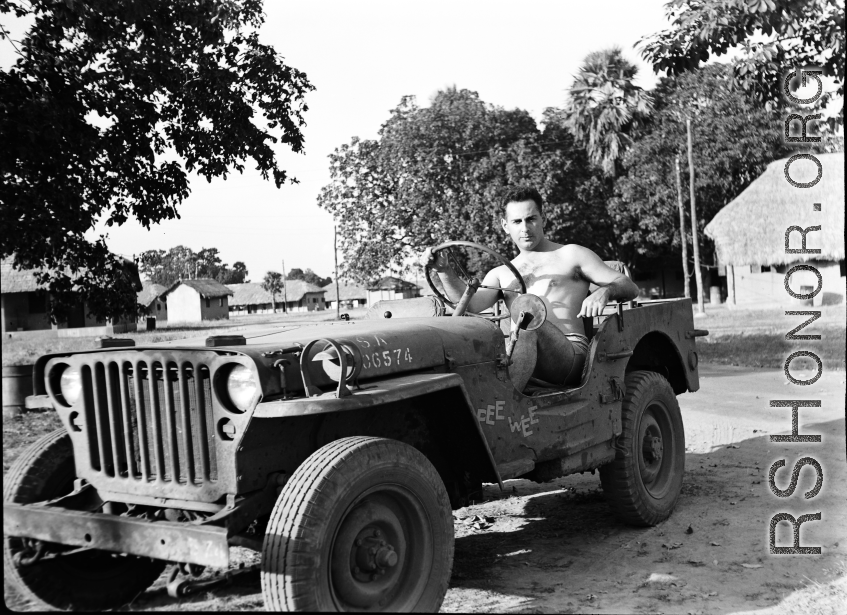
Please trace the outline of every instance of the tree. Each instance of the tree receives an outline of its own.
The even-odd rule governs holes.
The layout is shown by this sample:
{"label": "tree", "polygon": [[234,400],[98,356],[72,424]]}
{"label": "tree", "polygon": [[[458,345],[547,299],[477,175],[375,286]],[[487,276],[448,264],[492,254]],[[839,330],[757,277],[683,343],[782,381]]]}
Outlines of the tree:
{"label": "tree", "polygon": [[168,286],[182,278],[188,279],[197,277],[214,279],[224,284],[235,284],[244,282],[248,273],[245,264],[237,260],[232,269],[220,259],[218,248],[203,248],[196,254],[192,249],[179,245],[167,251],[161,250],[148,250],[140,255],[140,269],[152,282]]}
{"label": "tree", "polygon": [[[276,294],[282,290],[284,285],[284,281],[281,274],[278,272],[272,271],[268,271],[264,277],[262,284],[262,288],[271,294],[273,313],[276,313]],[[284,310],[287,308],[284,305]]]}
{"label": "tree", "polygon": [[330,155],[331,182],[323,188],[317,202],[337,219],[340,247],[344,257],[342,276],[366,283],[390,269],[405,271],[423,248],[451,239],[466,239],[483,243],[509,256],[513,249],[499,226],[499,199],[507,186],[519,183],[532,183],[551,202],[546,211],[553,215],[565,199],[574,202],[577,178],[567,177],[572,161],[567,157],[574,139],[565,133],[560,143],[546,142],[532,117],[525,110],[508,110],[484,103],[475,92],[451,88],[437,93],[428,108],[420,108],[413,97],[403,97],[379,132],[377,140],[363,140],[356,137]]}
{"label": "tree", "polygon": [[194,275],[197,256],[195,252],[187,247],[180,245],[167,250],[150,250],[143,252],[140,256],[140,271],[154,283],[170,286],[179,279],[188,279]]}
{"label": "tree", "polygon": [[[833,0],[671,0],[666,6],[666,14],[672,22],[672,28],[642,39],[639,43],[644,58],[652,63],[656,72],[667,70],[669,75],[676,75],[695,70],[713,54],[720,56],[733,48],[743,48],[743,54],[733,62],[733,80],[756,100],[781,105],[781,76],[796,67],[817,66],[838,85],[836,94],[843,97],[845,52],[845,11],[843,1]],[[766,39],[756,42],[751,39],[751,35],[762,33]],[[838,114],[838,122],[843,124],[843,107]],[[831,97],[827,93],[821,102],[825,105]]]}
{"label": "tree", "polygon": [[299,268],[292,268],[287,274],[286,279],[291,280],[301,280],[320,287],[326,286],[332,282],[332,277],[323,278],[308,268],[304,271]]}
{"label": "tree", "polygon": [[206,278],[219,279],[222,275],[226,266],[220,258],[218,248],[203,248],[196,254],[195,259],[196,266],[195,271],[196,277],[201,278]]}
{"label": "tree", "polygon": [[624,58],[619,47],[590,53],[585,59],[568,92],[568,98],[564,111],[564,124],[586,149],[592,163],[602,168],[607,176],[616,176],[616,164],[631,141],[631,134],[649,115],[652,109],[652,100],[649,94],[633,83],[638,68]]}
{"label": "tree", "polygon": [[[656,103],[654,116],[642,135],[633,144],[623,161],[624,174],[616,181],[616,196],[610,208],[623,231],[620,241],[635,248],[639,255],[649,258],[680,253],[680,230],[676,226],[679,194],[689,194],[685,115],[692,114],[696,118],[693,150],[696,168],[695,188],[697,197],[699,235],[716,213],[739,194],[766,169],[767,164],[790,153],[777,129],[782,115],[776,110],[768,110],[734,86],[731,66],[715,64],[679,76],[662,78],[653,93]],[[713,260],[713,250],[709,243],[703,243],[704,261]],[[680,189],[676,188],[676,157],[680,160]]]}
{"label": "tree", "polygon": [[223,273],[223,278],[218,280],[224,284],[238,284],[248,282],[247,277],[249,274],[245,264],[241,261],[237,261],[233,263],[232,269],[227,269],[225,266]]}
{"label": "tree", "polygon": [[258,31],[263,22],[262,0],[64,0],[0,0],[0,13],[34,20],[19,46],[17,63],[7,72],[0,73],[0,195],[3,206],[2,258],[13,254],[15,267],[44,268],[39,278],[59,302],[70,301],[72,289],[82,295],[92,310],[134,311],[134,293],[119,274],[119,259],[108,252],[104,236],[90,243],[84,236],[100,219],[108,226],[121,225],[133,217],[145,227],[178,216],[178,206],[189,194],[188,172],[195,172],[209,181],[243,169],[249,158],[265,180],[272,178],[277,187],[292,179],[279,165],[274,144],[283,144],[298,153],[303,150],[304,94],[313,89],[305,74],[285,64],[273,48],[260,43]]}
{"label": "tree", "polygon": [[549,108],[544,112],[542,142],[556,148],[565,161],[565,167],[552,186],[552,191],[546,195],[550,206],[545,207],[547,237],[559,243],[577,243],[593,250],[605,260],[616,259],[631,264],[633,253],[631,247],[621,242],[619,238],[624,229],[619,228],[615,213],[611,207],[614,197],[614,178],[604,174],[601,169],[592,163],[586,150],[577,144],[572,134],[565,124],[566,112],[561,109]]}

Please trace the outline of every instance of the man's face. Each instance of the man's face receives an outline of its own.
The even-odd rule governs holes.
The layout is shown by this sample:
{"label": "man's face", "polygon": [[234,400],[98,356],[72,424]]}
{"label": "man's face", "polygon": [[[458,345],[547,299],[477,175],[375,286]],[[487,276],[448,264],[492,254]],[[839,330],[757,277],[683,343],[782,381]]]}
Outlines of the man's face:
{"label": "man's face", "polygon": [[532,251],[544,238],[544,219],[534,201],[530,199],[525,201],[507,203],[505,218],[500,220],[503,227],[520,250]]}

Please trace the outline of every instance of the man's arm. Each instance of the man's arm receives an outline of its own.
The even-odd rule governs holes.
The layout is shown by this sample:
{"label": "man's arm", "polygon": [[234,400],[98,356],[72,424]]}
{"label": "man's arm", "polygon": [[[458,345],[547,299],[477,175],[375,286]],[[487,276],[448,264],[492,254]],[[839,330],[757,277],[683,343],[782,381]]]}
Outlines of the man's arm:
{"label": "man's arm", "polygon": [[[430,264],[437,273],[443,285],[447,298],[454,302],[458,302],[464,293],[467,285],[459,279],[448,262],[445,251],[440,252],[433,256],[430,248],[426,248],[420,260],[424,265]],[[499,291],[480,287],[474,295],[467,307],[467,311],[479,313],[493,306],[499,298]],[[493,269],[486,274],[481,284],[489,286],[500,286],[499,278]]]}
{"label": "man's arm", "polygon": [[610,268],[591,250],[580,246],[575,246],[577,252],[576,257],[578,270],[585,279],[599,287],[584,300],[578,317],[595,316],[602,314],[604,308],[609,301],[628,301],[638,296],[639,288],[627,276]]}

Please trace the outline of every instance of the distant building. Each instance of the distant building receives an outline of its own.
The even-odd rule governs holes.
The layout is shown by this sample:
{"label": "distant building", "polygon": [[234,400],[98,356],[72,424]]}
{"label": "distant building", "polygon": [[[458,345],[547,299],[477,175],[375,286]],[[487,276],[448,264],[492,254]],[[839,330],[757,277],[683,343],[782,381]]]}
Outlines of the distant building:
{"label": "distant building", "polygon": [[[286,307],[286,311],[293,312],[299,312],[321,310],[326,309],[325,300],[326,289],[306,282],[302,280],[285,280],[286,285],[285,296],[287,302]],[[278,297],[283,294],[281,292]]]}
{"label": "distant building", "polygon": [[146,317],[154,317],[159,321],[168,321],[167,301],[161,295],[166,292],[167,288],[160,284],[156,284],[148,281],[143,283],[143,290],[137,293],[137,302],[143,307],[143,312],[139,314],[139,319]]}
{"label": "distant building", "polygon": [[[277,312],[300,312],[322,310],[326,307],[324,299],[326,289],[305,282],[301,280],[286,280],[286,292],[280,291],[276,295],[276,306]],[[230,313],[234,316],[269,313],[273,313],[273,305],[271,294],[258,283],[228,284],[234,295],[230,299]]]}
{"label": "distant building", "polygon": [[370,307],[380,300],[388,300],[414,298],[420,296],[420,289],[417,285],[393,276],[386,276],[377,281],[370,284],[367,289],[367,305]]}
{"label": "distant building", "polygon": [[[229,310],[231,316],[235,316],[251,314],[269,313],[273,313],[273,306],[270,293],[264,290],[260,284],[256,283],[242,283],[238,284],[231,284],[225,285],[234,292],[229,301]],[[277,310],[281,312],[283,308],[282,303],[282,296],[280,292],[276,304]]]}
{"label": "distant building", "polygon": [[177,322],[196,322],[205,320],[228,319],[229,315],[228,297],[234,293],[229,288],[213,279],[205,278],[186,280],[179,280],[159,296],[168,303],[169,324]]}
{"label": "distant building", "polygon": [[[12,265],[13,257],[9,257],[0,262],[0,318],[3,336],[21,336],[44,335],[62,337],[108,335],[138,330],[134,318],[130,320],[123,319],[112,323],[112,319],[99,320],[88,315],[85,303],[81,300],[69,310],[66,321],[52,324],[48,315],[49,293],[36,281],[36,270],[16,270]],[[137,277],[137,271],[129,272]]]}
{"label": "distant building", "polygon": [[[844,153],[816,155],[823,168],[822,180],[810,188],[798,189],[787,183],[784,172],[787,159],[774,162],[736,198],[722,209],[705,228],[705,233],[715,241],[720,266],[726,266],[727,301],[729,305],[798,304],[785,290],[785,274],[791,267],[803,263],[814,266],[821,275],[821,289],[812,301],[814,305],[836,304],[845,302],[845,222]],[[787,254],[785,242],[786,229],[793,226],[808,227],[819,226],[821,230],[808,232],[806,248],[822,250],[819,254]],[[796,294],[809,294],[820,284],[813,270],[801,270],[791,275],[790,286]],[[800,161],[791,166],[795,181],[811,181],[818,170],[811,161]],[[794,230],[790,237],[792,249],[801,247],[802,234]],[[813,209],[814,203],[821,203],[820,212]],[[802,178],[801,173],[811,174],[808,178]]]}
{"label": "distant building", "polygon": [[[367,306],[368,290],[362,286],[339,284],[338,290],[340,297],[340,303],[341,309],[353,309]],[[338,298],[336,294],[336,287],[334,282],[324,287],[326,291],[325,301],[327,309],[335,309]]]}

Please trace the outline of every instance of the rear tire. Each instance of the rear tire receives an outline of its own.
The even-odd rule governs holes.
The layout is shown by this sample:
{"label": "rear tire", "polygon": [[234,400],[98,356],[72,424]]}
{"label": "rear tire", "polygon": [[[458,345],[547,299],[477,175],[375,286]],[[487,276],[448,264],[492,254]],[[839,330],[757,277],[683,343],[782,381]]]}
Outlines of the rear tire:
{"label": "rear tire", "polygon": [[626,375],[626,393],[622,407],[622,430],[614,461],[600,468],[601,483],[607,498],[619,519],[626,523],[638,526],[656,525],[670,516],[679,498],[683,479],[685,462],[685,440],[682,419],[675,395],[668,381],[660,374],[648,371],[634,371]]}
{"label": "rear tire", "polygon": [[[27,566],[20,565],[20,557],[29,551],[24,538],[4,536],[4,563],[6,583],[24,598],[32,601],[44,610],[82,610],[89,611],[116,608],[130,601],[150,586],[165,568],[165,562],[144,558],[96,550],[41,560]],[[25,504],[50,500],[70,493],[73,489],[75,474],[72,444],[66,431],[62,428],[43,437],[30,446],[12,466],[4,479],[4,501]]]}
{"label": "rear tire", "polygon": [[281,491],[268,524],[262,555],[262,591],[267,611],[335,611],[360,610],[398,612],[420,611],[437,612],[443,601],[451,574],[454,544],[453,523],[448,495],[438,473],[426,457],[411,446],[394,440],[366,437],[348,437],[327,444],[302,463]]}

